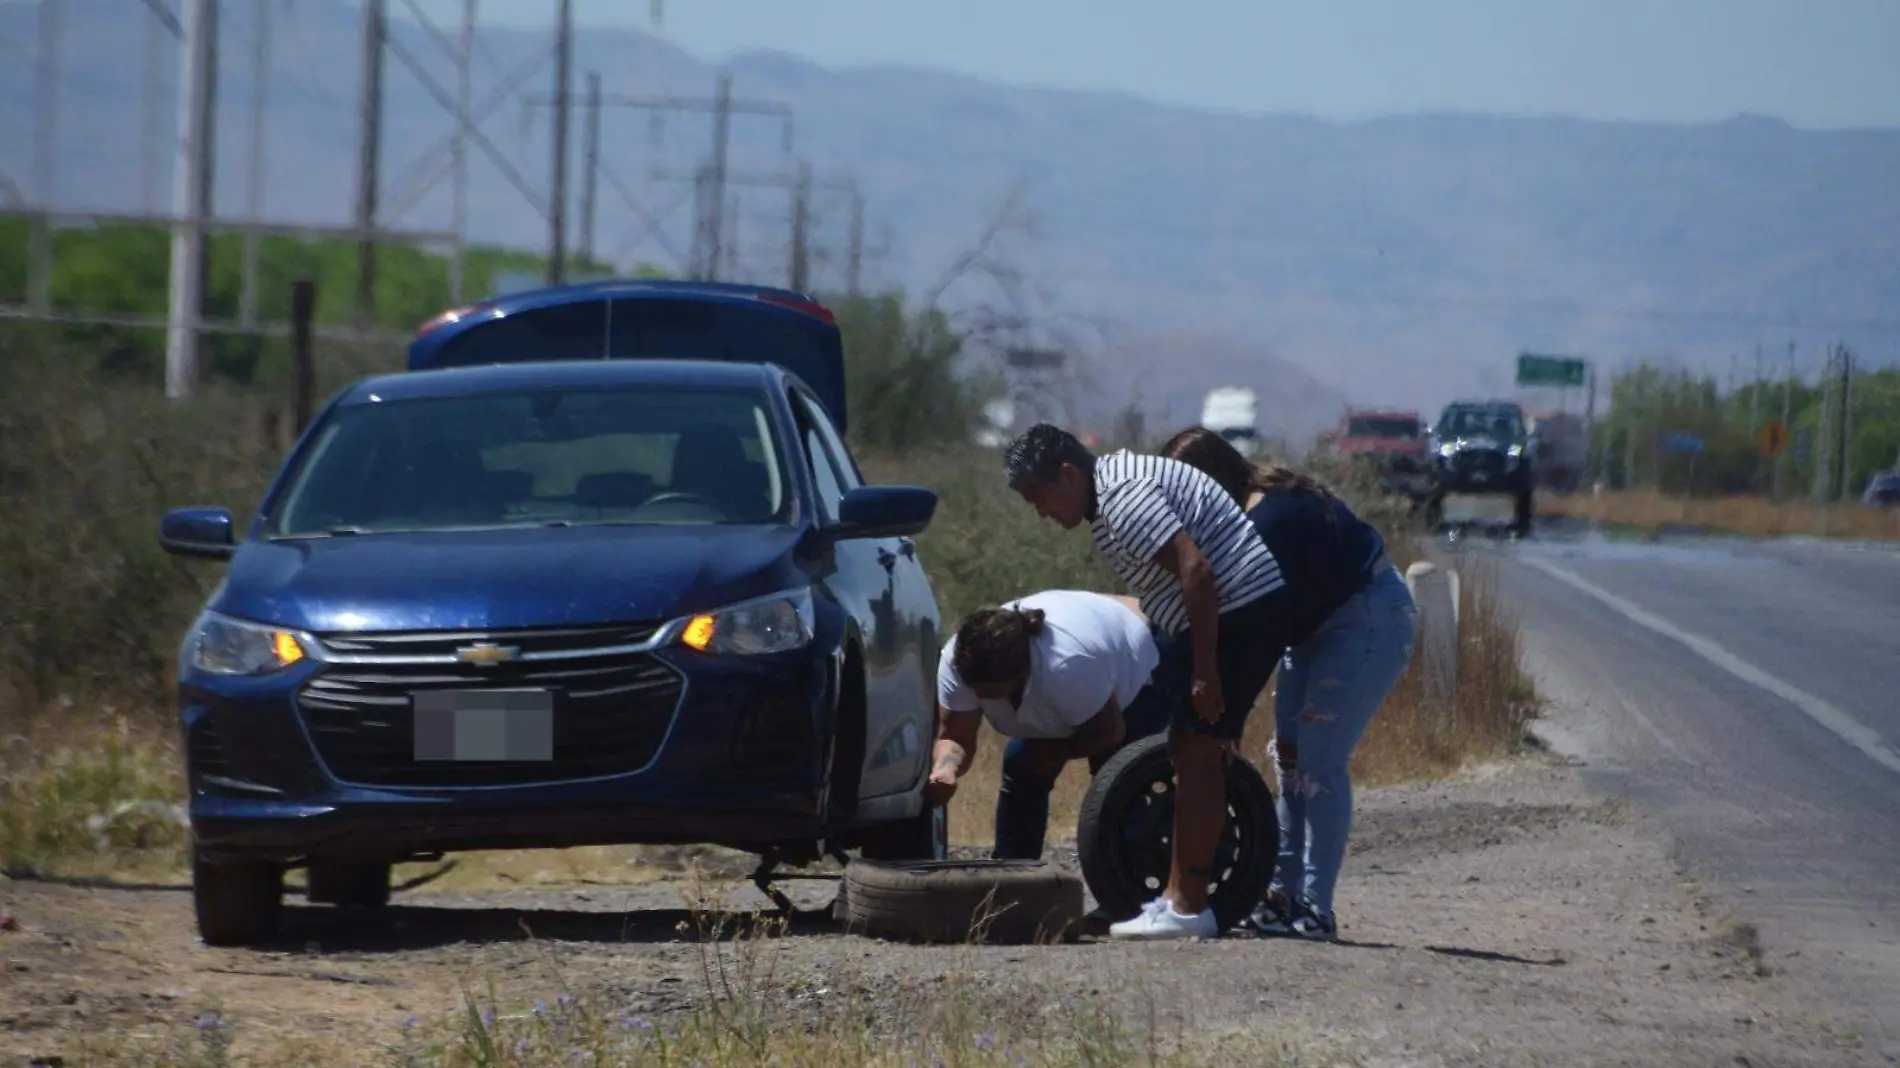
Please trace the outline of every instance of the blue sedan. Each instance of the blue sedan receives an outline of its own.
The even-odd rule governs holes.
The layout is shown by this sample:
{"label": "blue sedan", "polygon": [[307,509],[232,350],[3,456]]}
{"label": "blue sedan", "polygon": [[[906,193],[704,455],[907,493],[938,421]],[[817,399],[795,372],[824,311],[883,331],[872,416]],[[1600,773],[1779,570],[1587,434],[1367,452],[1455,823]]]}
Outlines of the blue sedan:
{"label": "blue sedan", "polygon": [[181,643],[176,701],[188,766],[198,928],[208,943],[241,945],[270,939],[281,914],[285,870],[306,866],[311,900],[372,908],[388,902],[391,865],[455,851],[633,843],[711,843],[758,854],[762,888],[775,864],[805,864],[850,848],[879,860],[943,857],[944,815],[924,804],[940,614],[912,541],[935,513],[931,490],[865,484],[827,403],[802,377],[777,362],[651,358],[498,361],[373,377],[343,390],[311,421],[242,534],[226,508],[177,508],[161,520],[160,541],[171,553],[228,560],[228,572]]}

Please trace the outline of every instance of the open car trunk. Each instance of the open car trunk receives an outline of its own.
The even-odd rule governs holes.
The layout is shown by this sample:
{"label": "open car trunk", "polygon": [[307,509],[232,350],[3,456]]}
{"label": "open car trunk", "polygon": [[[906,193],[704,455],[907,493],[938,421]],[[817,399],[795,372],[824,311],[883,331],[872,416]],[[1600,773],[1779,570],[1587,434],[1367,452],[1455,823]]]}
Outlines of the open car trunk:
{"label": "open car trunk", "polygon": [[590,359],[680,359],[777,364],[790,370],[812,388],[842,432],[848,426],[841,333],[824,309],[778,291],[735,286],[626,283],[612,286],[580,286],[512,295],[474,307],[464,316],[424,328],[410,346],[408,368],[413,371],[496,363]]}

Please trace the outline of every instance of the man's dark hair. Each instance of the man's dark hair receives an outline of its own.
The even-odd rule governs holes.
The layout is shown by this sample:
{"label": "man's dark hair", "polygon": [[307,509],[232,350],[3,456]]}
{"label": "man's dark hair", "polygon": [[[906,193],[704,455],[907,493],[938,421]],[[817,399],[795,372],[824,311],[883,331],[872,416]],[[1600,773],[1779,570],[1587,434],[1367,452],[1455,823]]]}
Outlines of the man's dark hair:
{"label": "man's dark hair", "polygon": [[1006,446],[1004,464],[1007,485],[1014,489],[1031,482],[1042,483],[1054,481],[1061,464],[1070,463],[1086,474],[1093,471],[1095,457],[1073,434],[1051,424],[1038,422]]}

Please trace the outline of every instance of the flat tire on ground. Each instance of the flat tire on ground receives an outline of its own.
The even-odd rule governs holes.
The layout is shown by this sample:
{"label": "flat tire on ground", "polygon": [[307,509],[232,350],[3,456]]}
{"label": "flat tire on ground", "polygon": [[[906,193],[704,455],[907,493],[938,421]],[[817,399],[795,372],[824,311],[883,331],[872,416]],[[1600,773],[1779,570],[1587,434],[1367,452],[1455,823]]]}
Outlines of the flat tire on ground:
{"label": "flat tire on ground", "polygon": [[[1131,918],[1166,888],[1171,858],[1174,783],[1166,733],[1138,740],[1124,747],[1096,773],[1084,798],[1078,822],[1077,843],[1082,875],[1099,906],[1115,921]],[[1209,900],[1222,932],[1247,916],[1264,895],[1277,859],[1279,830],[1274,794],[1254,764],[1231,753],[1225,761],[1226,821],[1217,848]]]}
{"label": "flat tire on ground", "polygon": [[1070,940],[1079,933],[1084,914],[1084,887],[1077,875],[1045,861],[1002,860],[867,861],[854,859],[845,870],[836,915],[848,931],[901,942],[1028,944]]}

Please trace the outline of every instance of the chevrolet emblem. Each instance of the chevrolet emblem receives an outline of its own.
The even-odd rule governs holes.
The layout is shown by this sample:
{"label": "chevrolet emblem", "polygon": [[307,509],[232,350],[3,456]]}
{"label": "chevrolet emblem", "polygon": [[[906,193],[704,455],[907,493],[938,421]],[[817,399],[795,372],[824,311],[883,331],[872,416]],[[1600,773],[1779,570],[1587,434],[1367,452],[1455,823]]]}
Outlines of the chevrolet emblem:
{"label": "chevrolet emblem", "polygon": [[455,650],[455,656],[459,661],[480,667],[484,667],[514,660],[519,654],[520,648],[510,646],[502,646],[487,642],[479,642]]}

